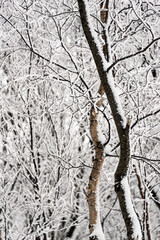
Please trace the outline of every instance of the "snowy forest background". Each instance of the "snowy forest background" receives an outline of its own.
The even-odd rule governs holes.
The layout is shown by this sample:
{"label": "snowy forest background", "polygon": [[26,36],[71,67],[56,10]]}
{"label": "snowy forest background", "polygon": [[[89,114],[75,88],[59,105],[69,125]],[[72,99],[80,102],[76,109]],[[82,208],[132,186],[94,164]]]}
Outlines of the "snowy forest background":
{"label": "snowy forest background", "polygon": [[[44,240],[62,240],[66,239],[85,240],[89,238],[89,215],[86,197],[86,191],[92,166],[94,155],[93,143],[90,134],[90,112],[93,105],[98,113],[98,132],[100,140],[104,145],[104,161],[99,184],[99,194],[101,221],[102,227],[106,240],[113,239],[127,239],[125,225],[114,188],[114,175],[119,157],[119,142],[116,129],[106,95],[104,93],[102,105],[98,108],[96,104],[101,96],[97,93],[100,82],[93,58],[82,29],[77,0],[38,0],[0,0],[0,42],[1,48],[0,62],[1,66],[0,73],[0,182],[0,239],[25,240],[29,239]],[[112,71],[115,86],[125,112],[125,116],[131,119],[130,141],[131,145],[131,157],[128,176],[133,204],[141,224],[144,240],[156,240],[160,239],[160,114],[160,2],[156,0],[151,1],[147,0],[111,0],[109,6],[109,17],[108,32],[112,62],[122,59],[113,66]],[[92,23],[99,41],[103,46],[103,39],[101,35],[102,27],[100,19],[100,0],[90,0],[89,5]],[[134,55],[140,53],[125,59],[126,56]]]}

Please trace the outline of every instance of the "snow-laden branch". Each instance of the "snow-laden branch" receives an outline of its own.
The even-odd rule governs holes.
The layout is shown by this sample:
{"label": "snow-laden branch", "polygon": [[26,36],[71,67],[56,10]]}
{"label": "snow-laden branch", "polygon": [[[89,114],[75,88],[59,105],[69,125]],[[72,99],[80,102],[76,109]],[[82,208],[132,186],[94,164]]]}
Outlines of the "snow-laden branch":
{"label": "snow-laden branch", "polygon": [[154,43],[159,40],[160,40],[160,37],[157,38],[153,40],[145,47],[141,50],[137,51],[137,52],[121,58],[119,59],[118,59],[107,68],[107,72],[108,72],[118,63],[125,60],[136,56],[140,54],[145,52],[148,48],[150,48],[153,44]]}
{"label": "snow-laden branch", "polygon": [[32,52],[35,55],[49,63],[54,65],[64,70],[68,71],[72,73],[78,74],[78,72],[67,68],[63,65],[63,66],[55,62],[54,61],[47,58],[38,52],[34,50],[34,49],[31,44],[31,40],[29,38],[29,44],[23,35],[14,25],[10,20],[9,22],[9,18],[8,20],[4,15],[0,14],[0,18],[1,16],[5,21],[6,22],[13,28],[15,29],[15,30],[19,35],[23,41],[26,46],[27,46],[28,50]]}

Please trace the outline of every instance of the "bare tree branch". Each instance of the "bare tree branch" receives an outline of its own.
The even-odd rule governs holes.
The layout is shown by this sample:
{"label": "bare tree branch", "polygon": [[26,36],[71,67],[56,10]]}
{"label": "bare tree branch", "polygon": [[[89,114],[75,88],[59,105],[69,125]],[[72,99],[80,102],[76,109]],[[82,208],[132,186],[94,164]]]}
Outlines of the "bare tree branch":
{"label": "bare tree branch", "polygon": [[159,40],[160,40],[160,37],[159,37],[155,39],[150,42],[146,47],[139,51],[135,53],[129,55],[125,57],[123,57],[119,59],[118,59],[107,68],[107,72],[108,72],[118,63],[125,60],[136,56],[140,54],[145,52],[148,48],[150,48],[153,44],[154,43]]}

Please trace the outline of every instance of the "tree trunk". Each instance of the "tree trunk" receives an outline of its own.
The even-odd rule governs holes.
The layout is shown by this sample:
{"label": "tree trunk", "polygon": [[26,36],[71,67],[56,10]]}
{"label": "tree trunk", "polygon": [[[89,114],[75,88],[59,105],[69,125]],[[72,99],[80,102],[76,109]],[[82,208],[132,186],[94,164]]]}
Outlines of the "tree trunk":
{"label": "tree trunk", "polygon": [[[91,136],[93,143],[95,152],[95,156],[93,160],[93,165],[89,180],[88,186],[87,189],[87,198],[89,209],[89,222],[90,236],[90,240],[94,239],[97,240],[101,238],[97,237],[100,235],[103,237],[101,239],[104,239],[104,237],[102,229],[100,219],[99,198],[98,181],[99,183],[100,174],[102,167],[104,159],[103,154],[104,150],[103,146],[98,137],[98,132],[97,128],[98,124],[97,120],[98,114],[96,111],[94,106],[92,106],[90,114],[90,130]],[[104,92],[103,86],[101,84],[98,93],[102,96]],[[97,102],[96,106],[99,107],[102,103],[103,99],[102,98]],[[99,231],[96,229],[99,229],[100,233],[96,231]]]}
{"label": "tree trunk", "polygon": [[[94,106],[91,107],[90,116],[90,132],[94,147],[95,152],[95,156],[93,160],[93,165],[89,180],[88,186],[87,189],[87,198],[89,209],[89,224],[90,236],[90,240],[95,239],[95,240],[104,239],[104,236],[103,231],[101,225],[100,217],[99,198],[99,187],[98,189],[100,175],[104,160],[103,154],[104,152],[104,148],[98,136],[98,120],[97,122],[98,114],[98,110],[97,108],[96,110]],[[96,107],[100,107],[103,101],[102,97],[104,93],[104,89],[102,83],[101,83],[99,88],[98,93],[101,97],[101,99],[96,103]],[[107,16],[106,11],[101,11],[100,18],[101,16],[101,20],[104,24],[106,22]],[[103,46],[103,52],[104,56],[108,59],[109,58],[108,53],[107,45],[105,43]],[[103,30],[102,35],[102,37],[105,41],[105,35]],[[101,3],[100,5],[101,9],[103,7],[103,3]],[[104,8],[107,8],[106,4]]]}

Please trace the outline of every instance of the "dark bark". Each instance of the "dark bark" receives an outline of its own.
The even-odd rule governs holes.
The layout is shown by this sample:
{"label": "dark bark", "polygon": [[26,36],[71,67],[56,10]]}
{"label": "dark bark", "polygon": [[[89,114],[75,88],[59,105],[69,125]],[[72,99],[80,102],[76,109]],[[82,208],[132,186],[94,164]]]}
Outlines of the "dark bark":
{"label": "dark bark", "polygon": [[[117,194],[122,214],[126,225],[127,231],[127,235],[129,240],[136,240],[134,232],[134,225],[133,220],[130,215],[127,208],[127,200],[125,194],[126,194],[122,184],[122,180],[126,177],[127,177],[127,173],[129,165],[130,157],[130,151],[129,132],[130,124],[128,120],[126,128],[123,135],[120,139],[120,158],[119,163],[117,167],[117,169],[115,173],[115,191]],[[137,236],[137,239],[141,239],[140,236]],[[131,196],[126,196],[129,197]]]}
{"label": "dark bark", "polygon": [[[68,236],[68,238],[72,238],[73,234],[76,229],[76,225],[74,225],[70,227],[66,235],[66,239]],[[78,217],[77,215],[72,215],[71,218],[71,222],[75,222],[75,224]]]}

